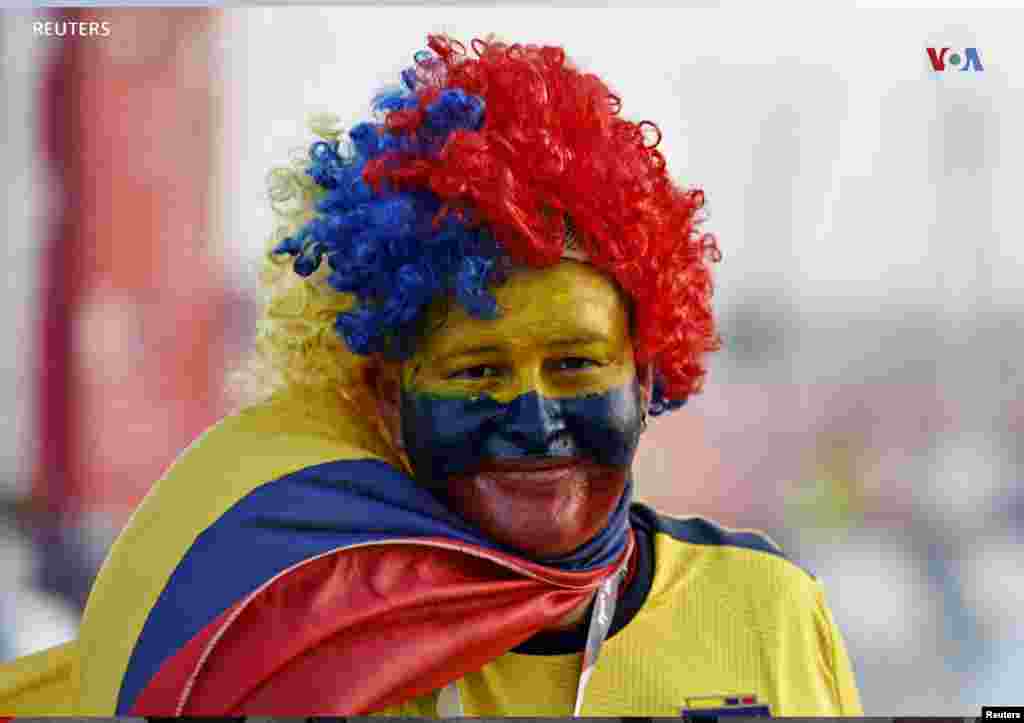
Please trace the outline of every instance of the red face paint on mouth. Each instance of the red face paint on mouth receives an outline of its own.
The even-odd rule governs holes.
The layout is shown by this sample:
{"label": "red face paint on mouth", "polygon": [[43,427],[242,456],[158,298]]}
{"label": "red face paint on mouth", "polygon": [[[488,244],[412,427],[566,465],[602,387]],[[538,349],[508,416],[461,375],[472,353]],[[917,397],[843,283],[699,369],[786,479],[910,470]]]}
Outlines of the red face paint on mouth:
{"label": "red face paint on mouth", "polygon": [[488,461],[474,473],[449,480],[446,491],[449,503],[456,512],[497,542],[522,551],[535,558],[552,558],[569,554],[590,540],[605,527],[626,486],[626,468],[611,467],[575,458],[538,458],[534,459]]}

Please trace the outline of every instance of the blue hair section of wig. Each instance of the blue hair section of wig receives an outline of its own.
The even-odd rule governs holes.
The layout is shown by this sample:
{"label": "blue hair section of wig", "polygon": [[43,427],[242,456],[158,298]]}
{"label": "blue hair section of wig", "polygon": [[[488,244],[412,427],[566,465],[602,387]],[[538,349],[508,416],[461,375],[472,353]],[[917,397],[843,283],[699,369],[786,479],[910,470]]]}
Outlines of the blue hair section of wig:
{"label": "blue hair section of wig", "polygon": [[[436,157],[451,133],[459,129],[478,130],[484,121],[484,102],[460,90],[445,90],[423,110],[422,120],[415,132],[392,132],[383,123],[364,122],[349,131],[350,146],[343,149],[339,142],[319,141],[311,145],[306,172],[324,192],[316,207],[317,215],[294,235],[283,240],[273,252],[294,256],[294,271],[305,278],[318,270],[325,257],[330,270],[326,281],[334,290],[354,295],[357,303],[351,311],[339,313],[334,327],[352,351],[362,355],[379,352],[398,359],[410,356],[425,309],[437,295],[450,294],[474,317],[495,319],[498,304],[487,287],[503,253],[484,225],[476,224],[468,213],[439,215],[442,201],[427,190],[396,191],[384,183],[375,191],[362,178],[366,162],[385,156]],[[372,107],[379,113],[419,108],[417,73],[412,69],[402,74],[404,88],[376,96]]]}

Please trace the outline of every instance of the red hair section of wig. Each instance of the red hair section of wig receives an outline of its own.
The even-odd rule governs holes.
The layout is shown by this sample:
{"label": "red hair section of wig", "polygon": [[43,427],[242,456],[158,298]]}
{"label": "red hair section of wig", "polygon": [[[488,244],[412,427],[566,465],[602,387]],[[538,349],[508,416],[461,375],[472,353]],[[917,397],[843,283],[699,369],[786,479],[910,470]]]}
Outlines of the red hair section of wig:
{"label": "red hair section of wig", "polygon": [[[419,108],[426,108],[443,89],[458,89],[485,99],[485,120],[479,131],[454,131],[438,155],[382,159],[367,164],[366,179],[375,186],[385,179],[398,188],[430,188],[452,212],[468,209],[488,225],[514,261],[535,267],[557,264],[563,254],[567,215],[592,264],[610,274],[634,301],[634,348],[638,364],[654,363],[668,399],[683,399],[700,390],[706,373],[703,355],[720,347],[711,310],[712,282],[708,263],[721,259],[714,236],[697,231],[705,198],[701,190],[679,188],[668,176],[663,155],[656,149],[661,131],[651,122],[634,123],[619,117],[620,99],[595,75],[582,73],[567,61],[564,49],[473,40],[473,58],[457,40],[432,35],[427,42],[436,57],[418,60]],[[422,113],[399,111],[386,123],[391,132],[416,133]]]}

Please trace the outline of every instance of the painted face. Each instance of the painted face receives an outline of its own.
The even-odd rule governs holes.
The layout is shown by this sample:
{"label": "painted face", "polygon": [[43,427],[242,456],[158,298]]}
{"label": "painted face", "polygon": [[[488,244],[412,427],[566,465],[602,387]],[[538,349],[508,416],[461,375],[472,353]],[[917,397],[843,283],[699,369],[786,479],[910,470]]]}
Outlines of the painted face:
{"label": "painted face", "polygon": [[403,368],[401,400],[402,437],[417,480],[440,496],[449,506],[495,540],[540,558],[560,557],[583,545],[605,527],[623,492],[640,435],[643,397],[634,365],[626,304],[613,282],[586,264],[565,261],[548,269],[518,271],[494,291],[502,314],[495,320],[476,320],[456,304],[431,309],[430,332]]}

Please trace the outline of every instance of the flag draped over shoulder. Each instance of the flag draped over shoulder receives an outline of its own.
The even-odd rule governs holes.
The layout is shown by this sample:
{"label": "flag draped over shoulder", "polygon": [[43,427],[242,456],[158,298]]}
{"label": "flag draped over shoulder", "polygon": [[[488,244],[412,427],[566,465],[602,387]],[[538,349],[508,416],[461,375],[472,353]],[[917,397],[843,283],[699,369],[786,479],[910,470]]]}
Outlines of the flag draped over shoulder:
{"label": "flag draped over shoulder", "polygon": [[489,541],[418,486],[400,468],[347,434],[339,420],[310,413],[309,399],[283,397],[225,420],[187,451],[153,490],[113,549],[90,598],[79,639],[83,715],[350,715],[373,711],[427,693],[478,668],[571,612],[627,557],[632,543],[627,521],[629,489],[603,534],[569,557],[539,565]]}

